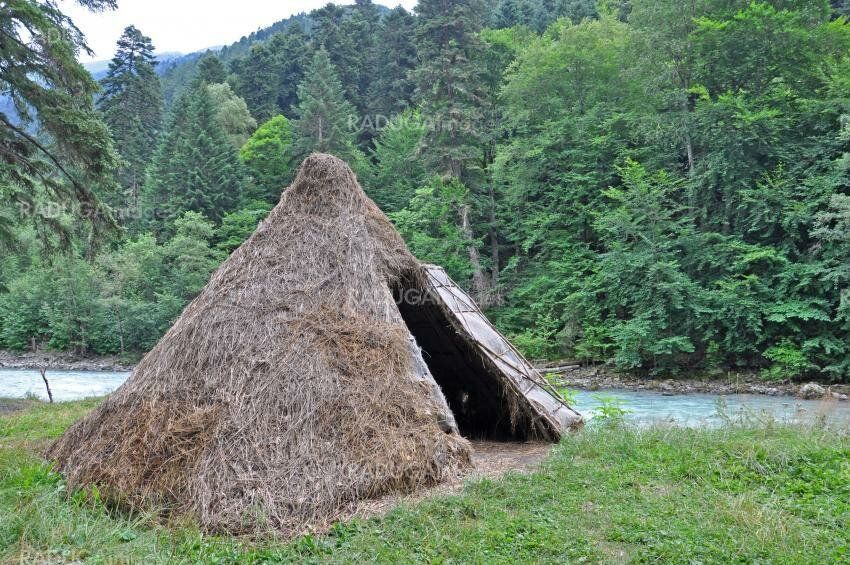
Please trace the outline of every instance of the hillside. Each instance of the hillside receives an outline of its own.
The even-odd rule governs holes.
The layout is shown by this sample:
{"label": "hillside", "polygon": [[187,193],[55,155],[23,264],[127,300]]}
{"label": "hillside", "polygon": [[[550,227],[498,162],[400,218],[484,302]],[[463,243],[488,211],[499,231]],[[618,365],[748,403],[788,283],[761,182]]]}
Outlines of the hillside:
{"label": "hillside", "polygon": [[[247,54],[253,45],[266,41],[276,34],[284,32],[295,24],[299,25],[309,37],[313,32],[315,21],[311,13],[303,12],[276,22],[267,27],[258,30],[242,38],[236,42],[218,49],[213,48],[196,52],[178,57],[161,66],[158,70],[161,74],[163,91],[166,103],[169,107],[178,92],[191,81],[196,69],[197,62],[202,55],[210,51],[215,51],[218,57],[226,64],[238,58]],[[384,5],[377,5],[378,11],[382,16],[391,10]],[[343,8],[350,9],[351,5]]]}

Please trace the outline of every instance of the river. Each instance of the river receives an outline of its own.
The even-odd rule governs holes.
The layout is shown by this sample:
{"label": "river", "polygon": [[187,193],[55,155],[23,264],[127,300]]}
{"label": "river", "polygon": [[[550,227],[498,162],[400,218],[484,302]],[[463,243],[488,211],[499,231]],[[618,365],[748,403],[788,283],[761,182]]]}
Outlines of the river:
{"label": "river", "polygon": [[[850,430],[850,403],[799,400],[795,398],[739,394],[723,396],[708,394],[694,394],[667,396],[656,392],[615,390],[594,392],[580,391],[574,393],[574,407],[589,421],[606,411],[622,409],[627,420],[643,425],[658,423],[691,427],[719,426],[728,419],[736,420],[742,417],[787,422],[810,422],[822,419],[837,427]],[[130,375],[124,372],[49,371],[47,375],[55,400],[60,402],[107,395],[121,385]],[[20,370],[0,369],[0,398],[23,398],[30,395],[46,400],[47,394],[39,372],[35,370]]]}

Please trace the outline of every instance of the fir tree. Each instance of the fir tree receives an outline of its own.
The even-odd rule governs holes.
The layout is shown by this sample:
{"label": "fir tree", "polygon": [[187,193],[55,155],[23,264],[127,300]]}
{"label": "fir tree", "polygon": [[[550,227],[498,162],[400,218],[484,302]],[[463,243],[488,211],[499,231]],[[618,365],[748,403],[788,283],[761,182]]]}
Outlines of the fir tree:
{"label": "fir tree", "polygon": [[483,138],[481,128],[483,124],[481,70],[473,62],[474,53],[483,49],[483,43],[476,33],[482,28],[485,5],[482,0],[421,0],[416,8],[420,18],[416,39],[420,66],[413,72],[417,83],[416,96],[427,124],[423,147],[424,155],[435,171],[447,179],[453,179],[467,187],[468,201],[457,205],[457,219],[459,229],[468,243],[468,254],[472,272],[472,291],[478,300],[486,304],[491,284],[485,272],[477,241],[474,225],[476,191],[482,155]]}
{"label": "fir tree", "polygon": [[275,57],[268,45],[264,44],[253,45],[247,57],[233,61],[233,70],[237,76],[235,88],[237,94],[245,100],[254,118],[261,122],[269,119],[278,113],[277,100],[278,77]]}
{"label": "fir tree", "polygon": [[[38,213],[32,207],[38,195],[46,192],[51,201],[75,208],[86,207],[92,212],[104,212],[92,187],[110,191],[112,187],[111,175],[119,160],[107,127],[93,107],[93,97],[98,88],[91,76],[75,58],[81,51],[91,54],[82,36],[71,20],[56,7],[55,3],[30,0],[16,0],[2,3],[0,24],[0,92],[7,96],[11,112],[0,112],[0,205],[12,203],[40,228],[67,233],[54,219]],[[115,0],[78,0],[77,4],[94,11],[115,8]],[[96,227],[112,226],[109,213],[90,213],[85,216]],[[43,137],[39,139],[32,134],[36,118]]]}
{"label": "fir tree", "polygon": [[398,7],[386,14],[376,32],[376,39],[370,56],[369,65],[371,83],[368,88],[368,104],[369,116],[376,129],[381,127],[379,120],[389,118],[405,110],[410,106],[415,85],[409,78],[410,73],[416,66],[416,48],[413,42],[416,19],[402,7]]}
{"label": "fir tree", "polygon": [[368,86],[367,65],[367,58],[374,43],[374,30],[379,20],[376,7],[370,0],[357,0],[355,6],[348,8],[329,4],[323,8],[314,12],[313,16],[316,21],[316,28],[314,32],[314,42],[326,49],[340,79],[347,99],[361,113],[366,110],[365,95]]}
{"label": "fir tree", "polygon": [[471,164],[478,158],[479,127],[482,117],[480,106],[480,71],[472,62],[474,52],[483,49],[483,44],[476,34],[482,28],[484,7],[483,0],[422,0],[416,8],[420,18],[416,41],[420,64],[414,73],[417,85],[416,95],[429,128],[426,134],[426,153],[440,174],[457,177],[466,183]]}
{"label": "fir tree", "polygon": [[285,32],[277,34],[270,39],[269,46],[274,58],[274,68],[277,82],[276,103],[278,111],[287,116],[292,116],[298,103],[298,95],[297,88],[303,79],[306,65],[309,61],[309,45],[307,37],[301,25],[296,22],[286,28]]}
{"label": "fir tree", "polygon": [[170,122],[155,155],[146,187],[146,201],[149,215],[157,220],[154,226],[158,231],[168,230],[168,224],[187,210],[203,213],[206,217],[216,220],[236,208],[241,198],[245,175],[236,153],[219,121],[218,111],[207,89],[201,85],[186,92],[176,101]]}
{"label": "fir tree", "polygon": [[394,118],[380,133],[375,142],[372,157],[376,164],[374,175],[368,184],[367,191],[381,209],[388,213],[399,212],[409,206],[417,189],[425,185],[428,180],[425,169],[417,153],[425,128],[420,114],[411,109]]}
{"label": "fir tree", "polygon": [[342,85],[337,77],[336,72],[325,49],[321,47],[315,54],[304,80],[299,86],[298,91],[300,102],[296,112],[298,117],[293,123],[296,152],[302,156],[314,151],[332,153],[343,158],[351,157],[354,150],[354,135],[349,123],[352,116],[356,116],[354,108],[345,98]]}
{"label": "fir tree", "polygon": [[226,82],[227,78],[227,72],[223,63],[215,54],[208,52],[198,60],[197,76],[197,80],[211,84],[218,84]]}
{"label": "fir tree", "polygon": [[118,173],[118,179],[124,191],[123,197],[112,201],[115,205],[129,208],[128,212],[135,214],[138,208],[141,189],[144,182],[145,170],[152,156],[160,131],[162,121],[163,101],[159,80],[155,72],[156,61],[152,41],[133,26],[128,26],[117,43],[118,48],[105,77],[101,82],[103,93],[98,105],[111,131],[119,152],[125,163]]}
{"label": "fir tree", "polygon": [[575,25],[585,19],[595,19],[599,17],[596,0],[561,0],[558,12],[558,16],[568,17]]}

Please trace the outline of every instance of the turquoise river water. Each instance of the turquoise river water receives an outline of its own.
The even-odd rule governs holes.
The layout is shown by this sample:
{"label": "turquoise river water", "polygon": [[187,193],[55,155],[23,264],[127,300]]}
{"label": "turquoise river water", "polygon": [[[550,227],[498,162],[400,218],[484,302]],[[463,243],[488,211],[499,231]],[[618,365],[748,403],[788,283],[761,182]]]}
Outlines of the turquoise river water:
{"label": "turquoise river water", "polygon": [[[626,411],[625,418],[640,425],[656,424],[694,427],[717,426],[730,419],[749,418],[788,422],[806,422],[825,421],[836,427],[850,429],[850,402],[807,401],[788,397],[776,397],[753,395],[730,395],[694,394],[666,396],[659,393],[640,391],[613,390],[597,392],[580,391],[574,392],[574,407],[590,421],[615,407]],[[108,372],[49,371],[47,376],[56,402],[104,396],[119,387],[128,377],[130,373]],[[36,396],[42,399],[48,398],[39,371],[0,369],[0,398],[23,398],[27,396]]]}

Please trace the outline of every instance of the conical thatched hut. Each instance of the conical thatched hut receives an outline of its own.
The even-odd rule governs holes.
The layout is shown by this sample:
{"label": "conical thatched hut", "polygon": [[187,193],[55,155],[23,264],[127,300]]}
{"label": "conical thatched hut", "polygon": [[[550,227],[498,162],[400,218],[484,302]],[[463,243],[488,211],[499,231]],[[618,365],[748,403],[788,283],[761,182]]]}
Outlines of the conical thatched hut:
{"label": "conical thatched hut", "polygon": [[304,162],[296,179],[255,234],[228,259],[155,348],[141,361],[129,380],[89,416],[74,426],[48,450],[73,487],[96,484],[101,492],[119,504],[153,505],[193,514],[207,530],[238,532],[274,529],[288,534],[326,526],[358,501],[391,492],[415,490],[463,472],[470,463],[470,446],[464,435],[496,439],[558,439],[563,431],[581,421],[489,323],[464,293],[437,267],[419,265],[388,220],[363,192],[349,166],[329,155],[313,155]]}

